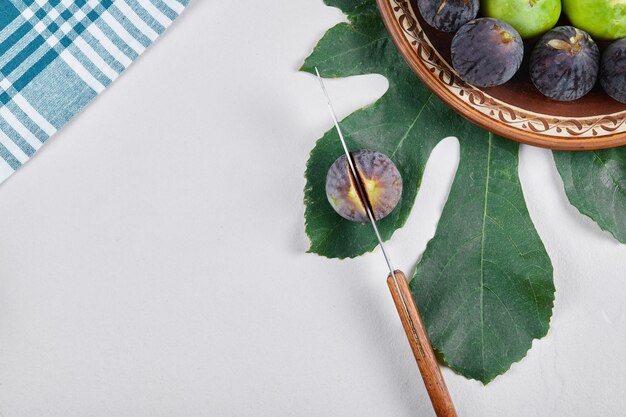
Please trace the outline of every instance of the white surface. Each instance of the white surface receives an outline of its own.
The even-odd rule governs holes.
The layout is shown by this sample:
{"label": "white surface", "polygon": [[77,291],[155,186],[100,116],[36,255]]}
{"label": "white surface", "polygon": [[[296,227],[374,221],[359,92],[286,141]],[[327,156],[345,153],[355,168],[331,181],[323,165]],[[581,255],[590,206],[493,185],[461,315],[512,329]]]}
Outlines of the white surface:
{"label": "white surface", "polygon": [[[385,284],[385,266],[378,252],[350,261],[333,261],[305,253],[308,243],[303,231],[303,168],[315,140],[331,125],[316,80],[295,70],[325,30],[343,17],[317,0],[258,2],[224,2],[196,0],[169,32],[103,96],[0,188],[0,415],[10,417],[91,417],[252,416],[258,417],[381,416],[433,416]],[[524,147],[521,153],[521,175],[530,210],[553,261],[557,294],[550,335],[535,344],[527,357],[487,387],[444,370],[461,417],[625,416],[626,351],[626,249],[568,204],[548,151]],[[459,157],[456,139],[447,139],[435,150],[409,223],[395,235],[389,247],[398,266],[410,273],[434,230]],[[387,87],[383,77],[370,76],[327,82],[341,117],[381,95]]]}

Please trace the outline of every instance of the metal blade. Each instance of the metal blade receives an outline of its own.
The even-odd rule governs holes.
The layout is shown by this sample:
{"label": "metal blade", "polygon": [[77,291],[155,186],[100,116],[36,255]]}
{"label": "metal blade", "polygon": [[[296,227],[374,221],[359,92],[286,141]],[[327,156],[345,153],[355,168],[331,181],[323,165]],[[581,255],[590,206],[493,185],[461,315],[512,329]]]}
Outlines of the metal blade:
{"label": "metal blade", "polygon": [[348,161],[349,168],[355,180],[358,195],[362,202],[374,231],[391,274],[395,278],[395,270],[389,255],[386,250],[370,205],[366,203],[368,199],[365,192],[364,187],[361,181],[349,149],[346,142],[341,129],[333,106],[317,67],[314,67],[319,81],[327,101],[328,108],[332,118]]}
{"label": "metal blade", "polygon": [[344,137],[331,101],[317,67],[314,67],[322,89],[326,98],[329,111],[340,139],[348,162],[349,168],[355,180],[357,191],[366,211],[384,257],[390,272],[395,288],[400,299],[405,316],[409,323],[415,342],[416,340],[423,357],[423,348],[416,331],[415,326],[408,311],[407,305],[400,289],[393,265],[389,255],[386,250],[382,239],[374,216],[371,208],[367,202],[368,200],[362,183]]}

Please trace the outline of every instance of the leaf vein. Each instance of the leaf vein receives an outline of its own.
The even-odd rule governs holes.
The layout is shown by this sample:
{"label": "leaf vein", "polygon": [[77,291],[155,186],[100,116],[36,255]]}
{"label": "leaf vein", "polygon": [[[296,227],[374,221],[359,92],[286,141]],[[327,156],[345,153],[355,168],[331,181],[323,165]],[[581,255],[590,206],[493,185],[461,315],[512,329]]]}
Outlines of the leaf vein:
{"label": "leaf vein", "polygon": [[488,141],[488,148],[486,170],[486,181],[484,197],[481,243],[480,266],[480,308],[481,330],[481,351],[483,379],[485,378],[485,352],[484,329],[484,263],[485,235],[485,229],[487,214],[489,190],[491,156],[493,135],[490,131]]}

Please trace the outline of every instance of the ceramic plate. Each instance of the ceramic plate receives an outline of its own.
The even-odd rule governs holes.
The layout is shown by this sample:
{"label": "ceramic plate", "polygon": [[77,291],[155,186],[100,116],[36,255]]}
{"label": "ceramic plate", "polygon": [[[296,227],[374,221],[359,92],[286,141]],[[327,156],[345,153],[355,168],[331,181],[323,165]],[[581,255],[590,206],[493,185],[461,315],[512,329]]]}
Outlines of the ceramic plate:
{"label": "ceramic plate", "polygon": [[463,82],[451,67],[450,48],[453,34],[440,32],[426,24],[419,14],[416,1],[398,0],[377,0],[378,6],[389,32],[400,52],[411,68],[428,87],[447,104],[469,120],[496,134],[524,143],[555,149],[575,150],[607,148],[626,145],[626,105],[613,100],[598,86],[583,98],[572,102],[559,102],[544,97],[533,85],[528,75],[528,58],[532,45],[526,45],[525,58],[521,69],[512,80],[501,86],[489,88],[478,88]]}

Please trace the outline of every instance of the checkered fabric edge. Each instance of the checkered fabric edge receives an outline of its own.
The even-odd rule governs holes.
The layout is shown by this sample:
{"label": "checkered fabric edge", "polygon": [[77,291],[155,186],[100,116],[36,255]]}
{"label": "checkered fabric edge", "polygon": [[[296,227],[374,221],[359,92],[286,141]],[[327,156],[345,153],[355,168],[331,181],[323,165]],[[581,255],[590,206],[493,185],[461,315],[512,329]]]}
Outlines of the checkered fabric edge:
{"label": "checkered fabric edge", "polygon": [[42,145],[120,75],[173,21],[186,7],[190,0],[0,0],[0,183],[7,178],[33,156]]}

